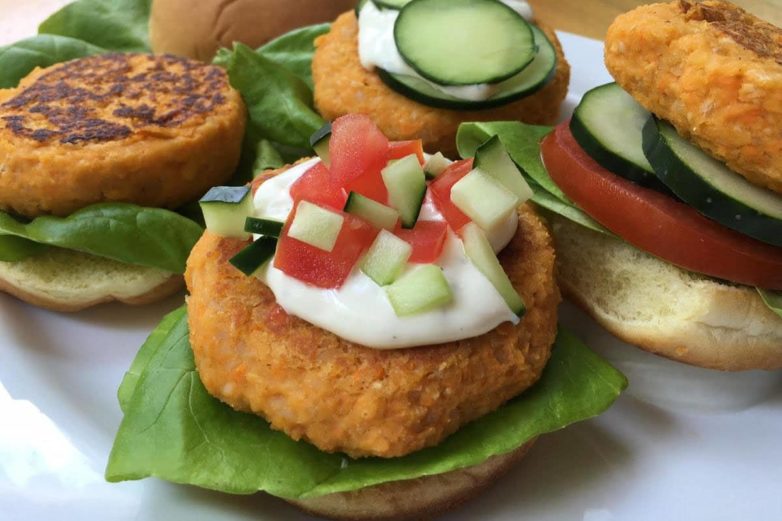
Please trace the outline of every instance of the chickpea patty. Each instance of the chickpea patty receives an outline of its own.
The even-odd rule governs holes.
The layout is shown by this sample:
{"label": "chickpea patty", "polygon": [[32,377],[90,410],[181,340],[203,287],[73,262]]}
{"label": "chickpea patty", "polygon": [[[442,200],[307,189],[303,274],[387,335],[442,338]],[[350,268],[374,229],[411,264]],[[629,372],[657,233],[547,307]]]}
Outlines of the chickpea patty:
{"label": "chickpea patty", "polygon": [[536,124],[552,124],[557,120],[561,103],[566,96],[569,79],[569,65],[565,59],[560,44],[552,30],[539,26],[555,46],[557,57],[557,67],[554,76],[544,88],[534,94],[497,108],[473,111],[461,111],[435,108],[415,102],[386,86],[376,73],[364,69],[360,62],[358,51],[358,24],[354,11],[340,15],[332,25],[330,32],[318,38],[312,66],[314,82],[314,97],[316,106],[325,119],[332,120],[349,113],[361,113],[369,115],[388,138],[395,141],[422,138],[425,150],[441,151],[448,156],[456,157],[455,136],[459,123],[467,121],[519,120]]}
{"label": "chickpea patty", "polygon": [[245,122],[245,109],[239,93],[230,87],[225,72],[217,67],[170,55],[124,54],[105,54],[75,60],[33,71],[14,89],[0,90],[0,209],[31,217],[43,214],[66,215],[92,203],[110,201],[130,202],[146,206],[175,208],[198,197],[211,186],[226,181],[237,166]]}
{"label": "chickpea patty", "polygon": [[755,17],[730,3],[710,0],[698,3],[683,1],[643,6],[618,17],[609,29],[606,37],[605,56],[606,65],[616,81],[647,109],[672,123],[680,133],[754,183],[782,194],[782,48],[782,30]]}
{"label": "chickpea patty", "polygon": [[273,428],[284,431],[290,438],[307,440],[326,452],[342,451],[354,457],[370,456],[395,457],[434,445],[466,423],[492,411],[536,382],[547,362],[556,333],[559,293],[554,280],[554,253],[549,232],[531,208],[524,206],[520,211],[519,231],[498,257],[528,308],[519,325],[504,323],[481,336],[440,345],[392,350],[378,350],[351,343],[287,313],[276,304],[272,291],[257,278],[244,276],[227,261],[247,243],[240,240],[221,238],[207,231],[191,252],[185,277],[191,295],[188,300],[190,339],[201,380],[210,393],[237,410],[252,412],[267,418]]}

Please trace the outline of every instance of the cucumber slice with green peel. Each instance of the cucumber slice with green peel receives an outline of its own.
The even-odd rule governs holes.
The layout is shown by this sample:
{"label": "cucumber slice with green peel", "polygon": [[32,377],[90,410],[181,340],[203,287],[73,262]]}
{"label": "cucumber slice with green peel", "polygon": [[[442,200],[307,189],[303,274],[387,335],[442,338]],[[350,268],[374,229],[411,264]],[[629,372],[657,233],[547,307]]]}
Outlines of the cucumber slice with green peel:
{"label": "cucumber slice with green peel", "polygon": [[328,252],[332,252],[344,222],[344,216],[304,200],[298,203],[294,218],[288,230],[288,236],[315,247]]}
{"label": "cucumber slice with green peel", "polygon": [[345,212],[359,217],[365,220],[377,228],[390,230],[394,229],[399,218],[399,212],[393,208],[387,206],[355,192],[350,192],[344,208]]}
{"label": "cucumber slice with green peel", "polygon": [[382,178],[388,192],[389,201],[392,207],[398,210],[403,228],[413,228],[417,220],[426,192],[426,181],[424,172],[415,153],[389,163],[381,172]]}
{"label": "cucumber slice with green peel", "polygon": [[576,141],[598,164],[618,175],[643,186],[661,190],[664,186],[655,175],[654,170],[645,155],[642,144],[642,129],[651,114],[616,83],[610,83],[595,88],[587,92],[573,113],[569,127]]}
{"label": "cucumber slice with green peel", "polygon": [[248,276],[254,276],[268,260],[274,256],[276,249],[277,239],[264,236],[253,242],[233,256],[229,261],[232,265]]}
{"label": "cucumber slice with green peel", "polygon": [[399,10],[413,0],[372,0],[377,6],[381,8]]}
{"label": "cucumber slice with green peel", "polygon": [[553,45],[539,28],[530,25],[539,51],[533,61],[520,73],[496,85],[494,93],[486,100],[466,100],[444,92],[433,86],[425,80],[414,76],[390,73],[380,68],[375,69],[381,80],[392,89],[409,98],[422,104],[438,108],[461,110],[480,110],[502,106],[535,93],[547,85],[556,72],[557,56]]}
{"label": "cucumber slice with green peel", "polygon": [[326,124],[310,136],[310,144],[317,155],[326,166],[330,165],[329,143],[332,131],[332,127],[330,122],[327,122]]}
{"label": "cucumber slice with green peel", "polygon": [[484,230],[491,230],[506,220],[511,213],[515,211],[519,204],[519,199],[501,184],[493,178],[479,170],[474,169],[452,186],[451,193],[451,200],[459,209]]}
{"label": "cucumber slice with green peel", "polygon": [[435,178],[454,162],[445,157],[441,152],[438,152],[428,158],[424,166],[425,177],[430,180]]}
{"label": "cucumber slice with green peel", "polygon": [[279,221],[250,217],[246,217],[244,229],[247,232],[260,235],[277,238],[280,234],[285,223]]}
{"label": "cucumber slice with green peel", "polygon": [[253,211],[252,195],[248,186],[235,187],[219,186],[211,188],[198,202],[203,213],[207,230],[220,236],[245,239],[250,236],[244,229],[245,220]]}
{"label": "cucumber slice with green peel", "polygon": [[475,154],[474,167],[493,178],[500,183],[517,197],[521,204],[533,196],[532,190],[511,158],[497,135],[495,135],[478,147]]}
{"label": "cucumber slice with green peel", "polygon": [[448,282],[439,266],[433,264],[419,265],[403,275],[385,289],[390,302],[397,316],[406,316],[418,314],[445,306],[452,301],[453,296]]}
{"label": "cucumber slice with green peel", "polygon": [[404,268],[412,252],[412,246],[392,233],[383,229],[377,236],[361,262],[360,269],[376,283],[381,286],[385,286],[394,282]]}
{"label": "cucumber slice with green peel", "polygon": [[658,177],[680,199],[707,217],[729,228],[763,242],[782,247],[782,195],[753,184],[679,135],[673,126],[651,115],[643,130],[643,148]]}
{"label": "cucumber slice with green peel", "polygon": [[530,26],[522,16],[506,5],[496,0],[414,0],[401,8],[394,27],[394,37],[399,53],[406,63],[424,78],[441,85],[469,85],[500,82],[517,74],[532,62],[537,53],[534,36]]}
{"label": "cucumber slice with green peel", "polygon": [[500,263],[483,231],[474,223],[469,223],[462,228],[461,234],[466,255],[484,276],[490,281],[514,314],[520,317],[525,313],[526,309],[523,299],[515,289]]}
{"label": "cucumber slice with green peel", "polygon": [[359,16],[361,11],[366,4],[366,3],[371,0],[358,0],[358,1],[354,9],[357,20]]}

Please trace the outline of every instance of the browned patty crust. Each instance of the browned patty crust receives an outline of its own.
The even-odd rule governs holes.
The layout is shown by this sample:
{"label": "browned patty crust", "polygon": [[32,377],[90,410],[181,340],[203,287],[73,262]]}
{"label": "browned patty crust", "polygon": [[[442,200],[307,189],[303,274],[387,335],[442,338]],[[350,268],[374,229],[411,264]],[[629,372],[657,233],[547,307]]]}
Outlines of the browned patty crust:
{"label": "browned patty crust", "polygon": [[550,28],[539,26],[556,47],[557,67],[554,77],[543,89],[532,95],[496,108],[474,111],[463,111],[435,108],[414,101],[386,86],[377,74],[362,68],[358,53],[358,25],[354,11],[350,11],[339,16],[332,25],[330,32],[318,38],[312,66],[315,105],[325,119],[332,120],[349,113],[361,113],[369,115],[388,138],[394,140],[422,139],[425,149],[432,152],[440,151],[451,157],[456,157],[455,136],[459,123],[466,121],[517,120],[535,124],[552,124],[557,120],[560,105],[567,93],[570,69],[558,40]]}
{"label": "browned patty crust", "polygon": [[210,187],[228,179],[237,165],[245,122],[245,109],[239,93],[230,87],[225,71],[217,67],[170,55],[126,54],[106,54],[74,60],[34,71],[15,89],[0,90],[0,210],[11,211],[30,217],[42,214],[66,215],[92,203],[107,201],[130,202],[147,206],[174,208],[197,198]]}
{"label": "browned patty crust", "polygon": [[606,37],[605,54],[606,65],[616,81],[647,109],[672,123],[680,133],[757,185],[782,193],[782,47],[782,30],[726,2],[709,0],[702,2],[679,1],[643,6],[618,17],[609,29]]}
{"label": "browned patty crust", "polygon": [[518,326],[506,323],[481,336],[440,345],[394,350],[377,350],[351,343],[285,312],[276,303],[272,291],[259,280],[242,274],[227,261],[247,243],[240,240],[221,238],[207,231],[190,254],[185,280],[191,294],[188,300],[190,339],[201,380],[209,392],[237,410],[257,413],[295,440],[305,439],[325,451],[342,451],[352,456],[397,457],[436,444],[464,424],[490,412],[537,381],[547,361],[556,332],[557,308],[560,298],[554,279],[554,253],[549,232],[531,208],[524,206],[520,212],[519,232],[500,255],[501,263],[527,304],[527,312]]}

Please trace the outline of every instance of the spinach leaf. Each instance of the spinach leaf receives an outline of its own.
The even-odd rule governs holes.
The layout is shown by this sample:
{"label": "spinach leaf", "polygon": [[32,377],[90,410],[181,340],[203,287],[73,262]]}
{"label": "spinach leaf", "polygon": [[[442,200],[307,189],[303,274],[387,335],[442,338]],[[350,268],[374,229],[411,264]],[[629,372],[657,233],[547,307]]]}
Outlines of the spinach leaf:
{"label": "spinach leaf", "polygon": [[25,224],[0,211],[0,235],[11,235],[46,245],[56,246],[79,251],[131,264],[152,267],[176,273],[183,273],[189,252],[202,233],[202,229],[194,222],[172,211],[156,208],[149,208],[123,203],[102,203],[89,206],[66,217],[40,216]]}
{"label": "spinach leaf", "polygon": [[284,67],[307,84],[309,88],[313,89],[313,81],[311,71],[312,59],[315,51],[314,40],[319,36],[329,31],[330,24],[325,23],[298,28],[283,35],[269,42],[257,50],[265,56],[265,57]]}
{"label": "spinach leaf", "polygon": [[53,35],[37,35],[0,48],[0,88],[9,88],[16,87],[20,80],[37,67],[42,68],[73,59],[106,52],[104,49],[83,41],[69,37]]}
{"label": "spinach leaf", "polygon": [[772,291],[764,290],[757,288],[757,290],[761,296],[764,303],[774,312],[782,318],[782,291]]}
{"label": "spinach leaf", "polygon": [[188,339],[187,317],[183,308],[167,317],[144,345],[120,389],[120,397],[125,414],[109,459],[105,477],[110,481],[138,479],[150,476],[231,493],[250,494],[260,490],[286,498],[309,497],[359,489],[370,485],[440,473],[479,463],[492,456],[510,451],[536,436],[597,415],[610,406],[626,385],[626,379],[567,332],[560,331],[550,361],[540,380],[534,387],[495,411],[466,426],[436,447],[425,449],[404,457],[391,459],[369,458],[354,460],[340,454],[323,453],[307,443],[297,442],[274,430],[260,417],[235,411],[208,394],[198,377]]}
{"label": "spinach leaf", "polygon": [[51,34],[72,37],[111,51],[127,51],[148,52],[150,48],[148,37],[148,23],[152,0],[77,0],[52,15],[39,26],[39,34]]}

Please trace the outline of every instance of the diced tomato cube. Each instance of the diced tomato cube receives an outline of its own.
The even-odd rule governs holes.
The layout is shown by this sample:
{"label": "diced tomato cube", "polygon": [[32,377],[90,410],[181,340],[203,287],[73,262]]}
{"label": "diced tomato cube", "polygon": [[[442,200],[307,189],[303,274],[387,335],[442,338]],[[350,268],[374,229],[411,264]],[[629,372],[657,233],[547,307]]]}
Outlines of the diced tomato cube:
{"label": "diced tomato cube", "polygon": [[388,194],[387,189],[382,179],[380,172],[370,171],[348,183],[345,189],[347,193],[353,191],[370,198],[382,204],[387,204],[388,198]]}
{"label": "diced tomato cube", "polygon": [[351,182],[364,175],[375,174],[379,179],[381,170],[387,165],[388,140],[367,115],[349,114],[335,120],[332,124],[332,133],[329,143],[330,169],[335,178],[339,180],[341,186],[346,188]]}
{"label": "diced tomato cube", "polygon": [[451,189],[453,185],[465,176],[472,170],[473,162],[471,158],[452,163],[448,168],[444,171],[431,183],[429,188],[432,193],[434,202],[437,207],[453,230],[457,232],[466,224],[471,220],[451,202]]}
{"label": "diced tomato cube", "polygon": [[295,216],[295,209],[289,217],[279,238],[274,262],[274,266],[294,278],[321,288],[338,288],[344,283],[358,260],[374,240],[379,231],[361,219],[349,214],[342,214],[345,220],[332,252],[327,252],[288,236],[288,230]]}
{"label": "diced tomato cube", "polygon": [[324,164],[319,162],[312,167],[299,177],[290,187],[290,194],[295,206],[299,201],[304,200],[323,206],[338,210],[342,210],[345,204],[347,198],[347,194],[333,178],[330,171]]}
{"label": "diced tomato cube", "polygon": [[423,148],[421,139],[416,140],[389,142],[388,157],[389,160],[400,159],[412,154],[417,154],[420,164],[424,165],[425,161]]}
{"label": "diced tomato cube", "polygon": [[440,257],[447,234],[447,230],[448,224],[444,221],[418,221],[412,229],[399,229],[394,233],[413,247],[409,261],[415,263],[431,263],[436,261]]}

